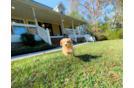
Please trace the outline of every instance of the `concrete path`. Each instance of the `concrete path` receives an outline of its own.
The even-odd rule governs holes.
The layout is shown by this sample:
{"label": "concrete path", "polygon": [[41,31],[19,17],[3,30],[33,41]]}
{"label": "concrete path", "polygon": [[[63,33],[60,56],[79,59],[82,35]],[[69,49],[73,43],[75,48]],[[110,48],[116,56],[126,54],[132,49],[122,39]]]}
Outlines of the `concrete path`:
{"label": "concrete path", "polygon": [[[43,52],[47,53],[54,52],[62,49],[62,47],[57,47],[57,48],[46,50],[36,52],[25,54],[14,56],[11,57],[11,61],[16,60],[22,59],[35,56],[40,55],[45,53]],[[89,43],[90,42],[87,42],[83,43],[78,43],[74,45],[73,46],[73,47],[78,46]]]}

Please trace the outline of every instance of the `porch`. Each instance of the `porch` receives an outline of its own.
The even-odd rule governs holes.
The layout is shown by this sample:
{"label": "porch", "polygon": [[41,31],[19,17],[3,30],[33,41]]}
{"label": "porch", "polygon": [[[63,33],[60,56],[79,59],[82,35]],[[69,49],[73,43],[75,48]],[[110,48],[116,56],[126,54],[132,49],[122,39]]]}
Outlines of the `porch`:
{"label": "porch", "polygon": [[11,2],[11,6],[15,8],[13,9],[11,9],[11,41],[12,43],[17,42],[21,42],[20,38],[20,34],[25,33],[30,33],[35,35],[35,40],[37,40],[38,41],[42,39],[44,41],[50,44],[54,43],[54,42],[56,38],[57,42],[64,37],[64,33],[66,35],[74,41],[77,42],[77,38],[85,36],[81,34],[77,34],[76,29],[77,26],[84,24],[86,24],[86,23],[77,19],[70,17],[66,15],[49,10],[48,9],[34,3],[30,3],[26,0],[12,0]]}
{"label": "porch", "polygon": [[[10,24],[14,27],[29,28],[27,27],[33,28],[29,30],[31,31],[24,31],[24,33],[27,33],[34,34],[35,40],[37,41],[41,41],[41,40],[45,41],[45,42],[50,44],[50,45],[52,44],[56,46],[59,46],[60,44],[60,40],[65,37],[62,35],[57,34],[57,36],[50,36],[50,30],[47,28],[45,29],[39,26],[35,25],[24,24],[18,23],[12,23]],[[84,33],[83,35],[79,33],[76,31],[73,30],[75,29],[68,29],[64,28],[63,31],[64,31],[66,35],[68,35],[67,37],[71,38],[74,42],[74,43],[79,42],[81,41],[82,38],[86,38],[84,37]],[[21,45],[19,46],[23,45],[19,43],[21,42],[20,36],[21,38],[21,36],[16,34],[12,34],[11,37],[11,43],[16,46],[16,44],[19,44],[18,46]],[[85,41],[85,39],[82,40],[84,43]],[[17,33],[16,31],[15,33]],[[19,30],[20,32],[20,29]]]}

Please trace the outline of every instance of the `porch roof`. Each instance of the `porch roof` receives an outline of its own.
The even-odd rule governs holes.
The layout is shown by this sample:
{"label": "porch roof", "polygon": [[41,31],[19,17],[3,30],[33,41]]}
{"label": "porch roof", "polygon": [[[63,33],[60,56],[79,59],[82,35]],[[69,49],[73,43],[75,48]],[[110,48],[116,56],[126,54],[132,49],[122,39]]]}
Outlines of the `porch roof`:
{"label": "porch roof", "polygon": [[27,19],[32,20],[30,19],[34,20],[34,18],[32,8],[34,8],[37,21],[39,21],[49,23],[61,25],[61,16],[63,20],[64,18],[64,20],[63,24],[67,26],[71,26],[70,27],[72,26],[72,22],[71,21],[73,20],[74,27],[78,26],[79,25],[85,24],[87,23],[80,20],[76,19],[66,15],[59,13],[49,9],[50,8],[45,8],[44,6],[34,2],[30,0],[31,1],[25,0],[11,0],[11,6],[15,7],[15,9],[11,9],[11,17],[20,18]]}

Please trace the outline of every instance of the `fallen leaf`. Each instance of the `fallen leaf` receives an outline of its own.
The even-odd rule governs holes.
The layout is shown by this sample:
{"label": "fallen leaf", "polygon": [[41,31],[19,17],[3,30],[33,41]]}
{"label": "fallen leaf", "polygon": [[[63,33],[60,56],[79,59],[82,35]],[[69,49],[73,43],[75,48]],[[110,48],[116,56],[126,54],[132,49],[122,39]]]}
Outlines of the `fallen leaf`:
{"label": "fallen leaf", "polygon": [[65,81],[69,81],[68,77],[67,79],[66,77]]}
{"label": "fallen leaf", "polygon": [[62,63],[59,63],[59,65],[62,65]]}
{"label": "fallen leaf", "polygon": [[111,66],[115,66],[115,64],[111,64]]}
{"label": "fallen leaf", "polygon": [[36,74],[33,74],[33,76],[36,76]]}
{"label": "fallen leaf", "polygon": [[100,64],[104,65],[106,63],[103,62]]}
{"label": "fallen leaf", "polygon": [[12,66],[12,63],[11,64]]}
{"label": "fallen leaf", "polygon": [[100,55],[104,54],[102,53],[98,54]]}
{"label": "fallen leaf", "polygon": [[40,61],[40,59],[38,59],[34,62]]}
{"label": "fallen leaf", "polygon": [[70,78],[72,76],[70,75],[67,77]]}
{"label": "fallen leaf", "polygon": [[81,60],[77,61],[77,62],[81,62],[79,61]]}
{"label": "fallen leaf", "polygon": [[116,75],[111,75],[111,77],[116,77]]}
{"label": "fallen leaf", "polygon": [[83,78],[83,81],[86,81],[87,79],[88,78]]}
{"label": "fallen leaf", "polygon": [[55,75],[55,77],[58,77],[58,75]]}
{"label": "fallen leaf", "polygon": [[30,86],[33,86],[33,83],[30,83]]}

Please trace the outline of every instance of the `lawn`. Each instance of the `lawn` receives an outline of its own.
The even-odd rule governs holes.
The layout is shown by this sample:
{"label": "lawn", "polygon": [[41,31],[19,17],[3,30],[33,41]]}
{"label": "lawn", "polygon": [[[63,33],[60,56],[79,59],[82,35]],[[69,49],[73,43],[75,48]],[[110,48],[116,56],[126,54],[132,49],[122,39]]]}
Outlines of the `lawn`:
{"label": "lawn", "polygon": [[89,43],[75,47],[74,48],[76,57],[66,56],[63,55],[61,50],[56,52],[41,55],[33,57],[23,59],[10,62],[12,63],[11,68],[11,87],[14,88],[25,88],[29,87],[38,88],[122,88],[123,86],[123,40],[109,40],[107,41],[101,41],[93,43]]}

